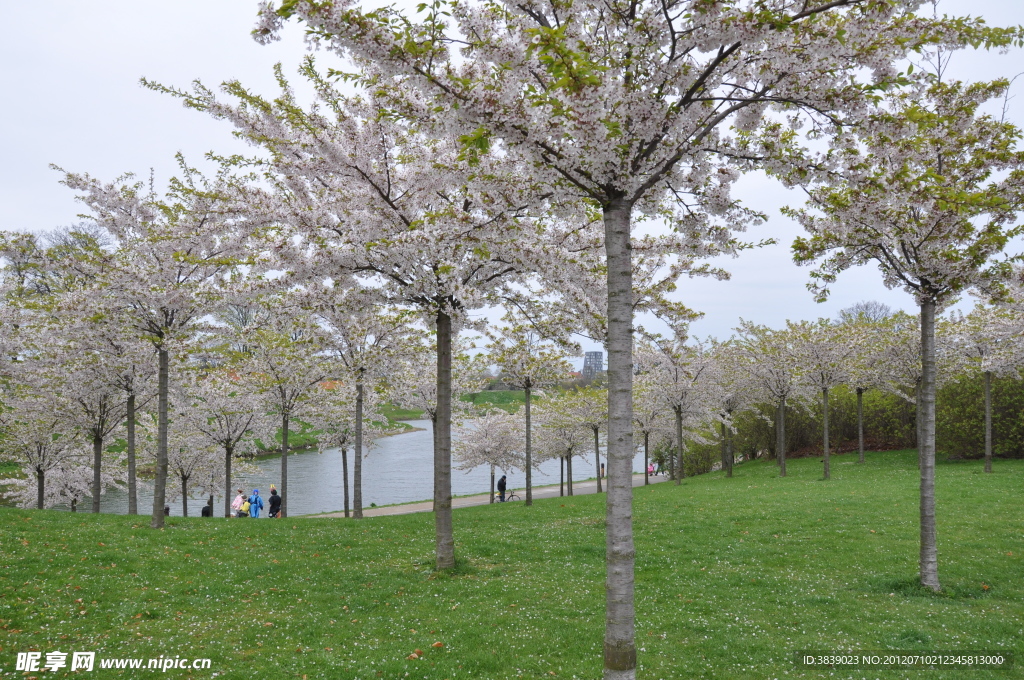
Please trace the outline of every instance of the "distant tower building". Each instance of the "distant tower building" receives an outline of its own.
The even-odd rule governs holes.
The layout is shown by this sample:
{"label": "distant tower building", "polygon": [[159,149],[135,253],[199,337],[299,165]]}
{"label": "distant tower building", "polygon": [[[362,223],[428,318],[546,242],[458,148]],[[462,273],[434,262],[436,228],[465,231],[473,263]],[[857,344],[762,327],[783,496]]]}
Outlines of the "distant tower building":
{"label": "distant tower building", "polygon": [[585,353],[585,358],[582,370],[582,376],[585,381],[591,381],[596,377],[598,373],[604,370],[603,351],[590,351]]}

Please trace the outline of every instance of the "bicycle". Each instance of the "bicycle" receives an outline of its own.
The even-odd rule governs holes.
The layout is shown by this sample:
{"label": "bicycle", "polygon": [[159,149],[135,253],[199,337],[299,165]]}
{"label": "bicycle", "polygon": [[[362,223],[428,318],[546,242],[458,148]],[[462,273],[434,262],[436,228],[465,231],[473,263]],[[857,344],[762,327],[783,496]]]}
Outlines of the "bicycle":
{"label": "bicycle", "polygon": [[514,490],[510,490],[506,493],[505,502],[509,502],[515,500],[523,500],[518,494],[516,494]]}

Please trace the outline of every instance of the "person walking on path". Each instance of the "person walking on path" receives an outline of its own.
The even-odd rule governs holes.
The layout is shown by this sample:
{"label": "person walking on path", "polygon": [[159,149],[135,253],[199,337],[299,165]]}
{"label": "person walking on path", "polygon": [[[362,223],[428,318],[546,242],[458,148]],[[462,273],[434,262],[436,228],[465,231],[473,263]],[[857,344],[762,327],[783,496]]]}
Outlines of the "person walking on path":
{"label": "person walking on path", "polygon": [[282,502],[282,497],[278,493],[276,488],[272,486],[270,491],[269,506],[269,518],[277,518],[279,515]]}
{"label": "person walking on path", "polygon": [[502,474],[502,476],[497,483],[497,488],[499,492],[499,502],[505,502],[506,482],[506,476]]}
{"label": "person walking on path", "polygon": [[249,510],[250,517],[255,518],[259,518],[259,512],[263,509],[264,505],[258,489],[254,489],[253,494],[250,496],[249,501],[250,505]]}

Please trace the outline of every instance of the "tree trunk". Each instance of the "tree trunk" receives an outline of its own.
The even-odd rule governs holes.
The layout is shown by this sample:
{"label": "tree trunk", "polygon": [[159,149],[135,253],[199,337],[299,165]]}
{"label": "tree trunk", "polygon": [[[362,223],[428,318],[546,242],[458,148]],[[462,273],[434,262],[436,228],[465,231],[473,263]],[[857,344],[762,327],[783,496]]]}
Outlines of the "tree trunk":
{"label": "tree trunk", "polygon": [[289,428],[289,415],[287,411],[282,411],[282,418],[281,471],[281,488],[280,493],[282,498],[279,516],[281,518],[286,517],[287,489],[287,474],[288,452]]}
{"label": "tree trunk", "polygon": [[531,385],[528,378],[524,387],[525,399],[525,468],[526,481],[525,496],[525,506],[532,506],[532,448],[531,415]]}
{"label": "tree trunk", "polygon": [[862,405],[864,388],[858,387],[856,391],[857,399],[857,417],[858,439],[858,448],[859,454],[858,463],[865,463],[864,452],[863,419],[863,410]]}
{"label": "tree trunk", "polygon": [[100,513],[101,477],[101,470],[103,446],[103,437],[94,432],[92,441],[93,451],[93,472],[92,495],[92,505],[91,512],[96,513]]}
{"label": "tree trunk", "polygon": [[181,480],[182,494],[183,517],[188,517],[188,495],[187,488],[188,478],[184,475],[179,475]]}
{"label": "tree trunk", "polygon": [[[361,483],[362,473],[362,456],[364,388],[361,378],[356,385],[355,444],[353,463],[353,515],[355,519],[363,519],[363,508]],[[347,489],[347,472],[345,485]],[[348,506],[346,501],[346,511]]]}
{"label": "tree trunk", "polygon": [[937,539],[935,505],[935,406],[936,384],[935,329],[935,312],[936,304],[934,300],[925,300],[921,305],[922,372],[920,408],[922,440],[919,444],[920,472],[920,534],[921,538],[920,553],[920,577],[923,585],[937,592],[940,588],[937,565]]}
{"label": "tree trunk", "polygon": [[[682,415],[682,410],[680,406],[674,407],[675,419],[676,441],[676,456],[670,456],[670,475],[673,480],[676,480],[677,484],[681,482],[681,478],[683,474],[682,466],[683,462]],[[677,470],[677,463],[679,468]]]}
{"label": "tree trunk", "polygon": [[634,680],[636,673],[634,586],[635,550],[632,527],[632,460],[634,452],[632,425],[633,419],[632,386],[633,352],[632,333],[633,311],[631,242],[630,238],[631,204],[615,198],[604,210],[605,244],[607,258],[608,332],[608,441],[606,457],[609,475],[606,508],[606,624],[604,640],[604,680]]}
{"label": "tree trunk", "polygon": [[829,392],[828,388],[822,388],[823,412],[823,425],[824,479],[830,479],[830,458],[829,435]]}
{"label": "tree trunk", "polygon": [[678,460],[676,464],[676,468],[675,485],[681,485],[682,479],[686,478],[685,465],[685,457],[686,447],[682,435],[682,418],[681,409],[678,411],[676,424],[677,432],[677,452]]}
{"label": "tree trunk", "polygon": [[127,399],[127,473],[128,515],[138,515],[137,494],[136,459],[136,428],[135,393],[129,393]]}
{"label": "tree trunk", "polygon": [[341,450],[343,479],[343,509],[345,518],[349,518],[350,514],[349,503],[348,463],[347,448],[342,446]]}
{"label": "tree trunk", "polygon": [[777,406],[775,427],[776,431],[776,450],[777,462],[780,468],[780,477],[786,477],[785,438],[785,398],[783,397]]}
{"label": "tree trunk", "polygon": [[155,529],[164,528],[164,508],[166,496],[166,484],[168,472],[168,401],[169,379],[169,359],[167,349],[161,344],[157,349],[158,353],[158,430],[156,472],[154,483],[153,510],[152,514],[151,527]]}
{"label": "tree trunk", "polygon": [[451,317],[442,309],[437,312],[437,397],[434,458],[434,503],[436,546],[436,569],[449,569],[455,566],[451,495],[451,387],[452,331]]}
{"label": "tree trunk", "polygon": [[78,500],[77,498],[73,498],[71,502],[71,506],[70,510],[73,514],[77,512],[77,504]]}
{"label": "tree trunk", "polygon": [[234,515],[231,506],[234,496],[232,493],[232,478],[233,446],[230,442],[225,444],[225,496],[224,500],[225,506],[225,517],[230,518]]}
{"label": "tree trunk", "polygon": [[644,431],[644,471],[645,485],[650,485],[649,474],[649,432]]}
{"label": "tree trunk", "polygon": [[566,457],[566,467],[567,489],[567,495],[571,497],[574,495],[573,488],[572,455],[570,452]]}
{"label": "tree trunk", "polygon": [[918,469],[921,469],[921,463],[924,452],[922,452],[923,443],[925,439],[925,432],[923,428],[924,419],[921,409],[921,401],[922,379],[919,375],[918,384],[914,389],[914,396],[918,397],[918,402],[915,403],[913,410],[914,423],[918,428]]}
{"label": "tree trunk", "polygon": [[[45,499],[45,472],[41,469],[37,468],[36,472],[37,482],[37,509],[41,510],[44,509]],[[74,511],[74,503],[72,503],[72,511]]]}
{"label": "tree trunk", "polygon": [[[734,457],[734,433],[731,427],[727,429],[727,454],[728,462],[727,477],[729,478],[733,477],[733,471],[735,462]],[[731,411],[729,414],[731,420]]]}
{"label": "tree trunk", "polygon": [[564,493],[565,469],[565,457],[563,456],[559,458],[560,464],[560,491],[559,496],[562,497],[566,494]]}
{"label": "tree trunk", "polygon": [[727,434],[727,426],[724,420],[721,424],[721,439],[720,450],[721,462],[723,471],[727,471],[729,477],[732,471],[728,469],[728,462],[727,460],[728,456],[726,436]]}
{"label": "tree trunk", "polygon": [[991,371],[984,371],[984,378],[985,438],[985,454],[984,472],[988,473],[992,473],[992,419],[991,396],[991,379],[992,375]]}
{"label": "tree trunk", "polygon": [[495,465],[492,464],[490,467],[490,492],[489,503],[492,504],[495,502]]}
{"label": "tree trunk", "polygon": [[602,486],[602,482],[600,458],[599,445],[599,429],[593,426],[594,440],[595,461],[597,484],[597,493],[601,493],[603,489]]}

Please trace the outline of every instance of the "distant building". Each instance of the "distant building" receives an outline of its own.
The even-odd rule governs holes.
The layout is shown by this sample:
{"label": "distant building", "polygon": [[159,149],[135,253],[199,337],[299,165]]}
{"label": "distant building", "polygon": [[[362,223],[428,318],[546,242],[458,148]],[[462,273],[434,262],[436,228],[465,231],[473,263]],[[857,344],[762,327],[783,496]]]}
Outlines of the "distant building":
{"label": "distant building", "polygon": [[598,374],[604,370],[604,359],[602,351],[590,351],[585,353],[585,357],[582,372],[583,379],[587,381],[592,381]]}

